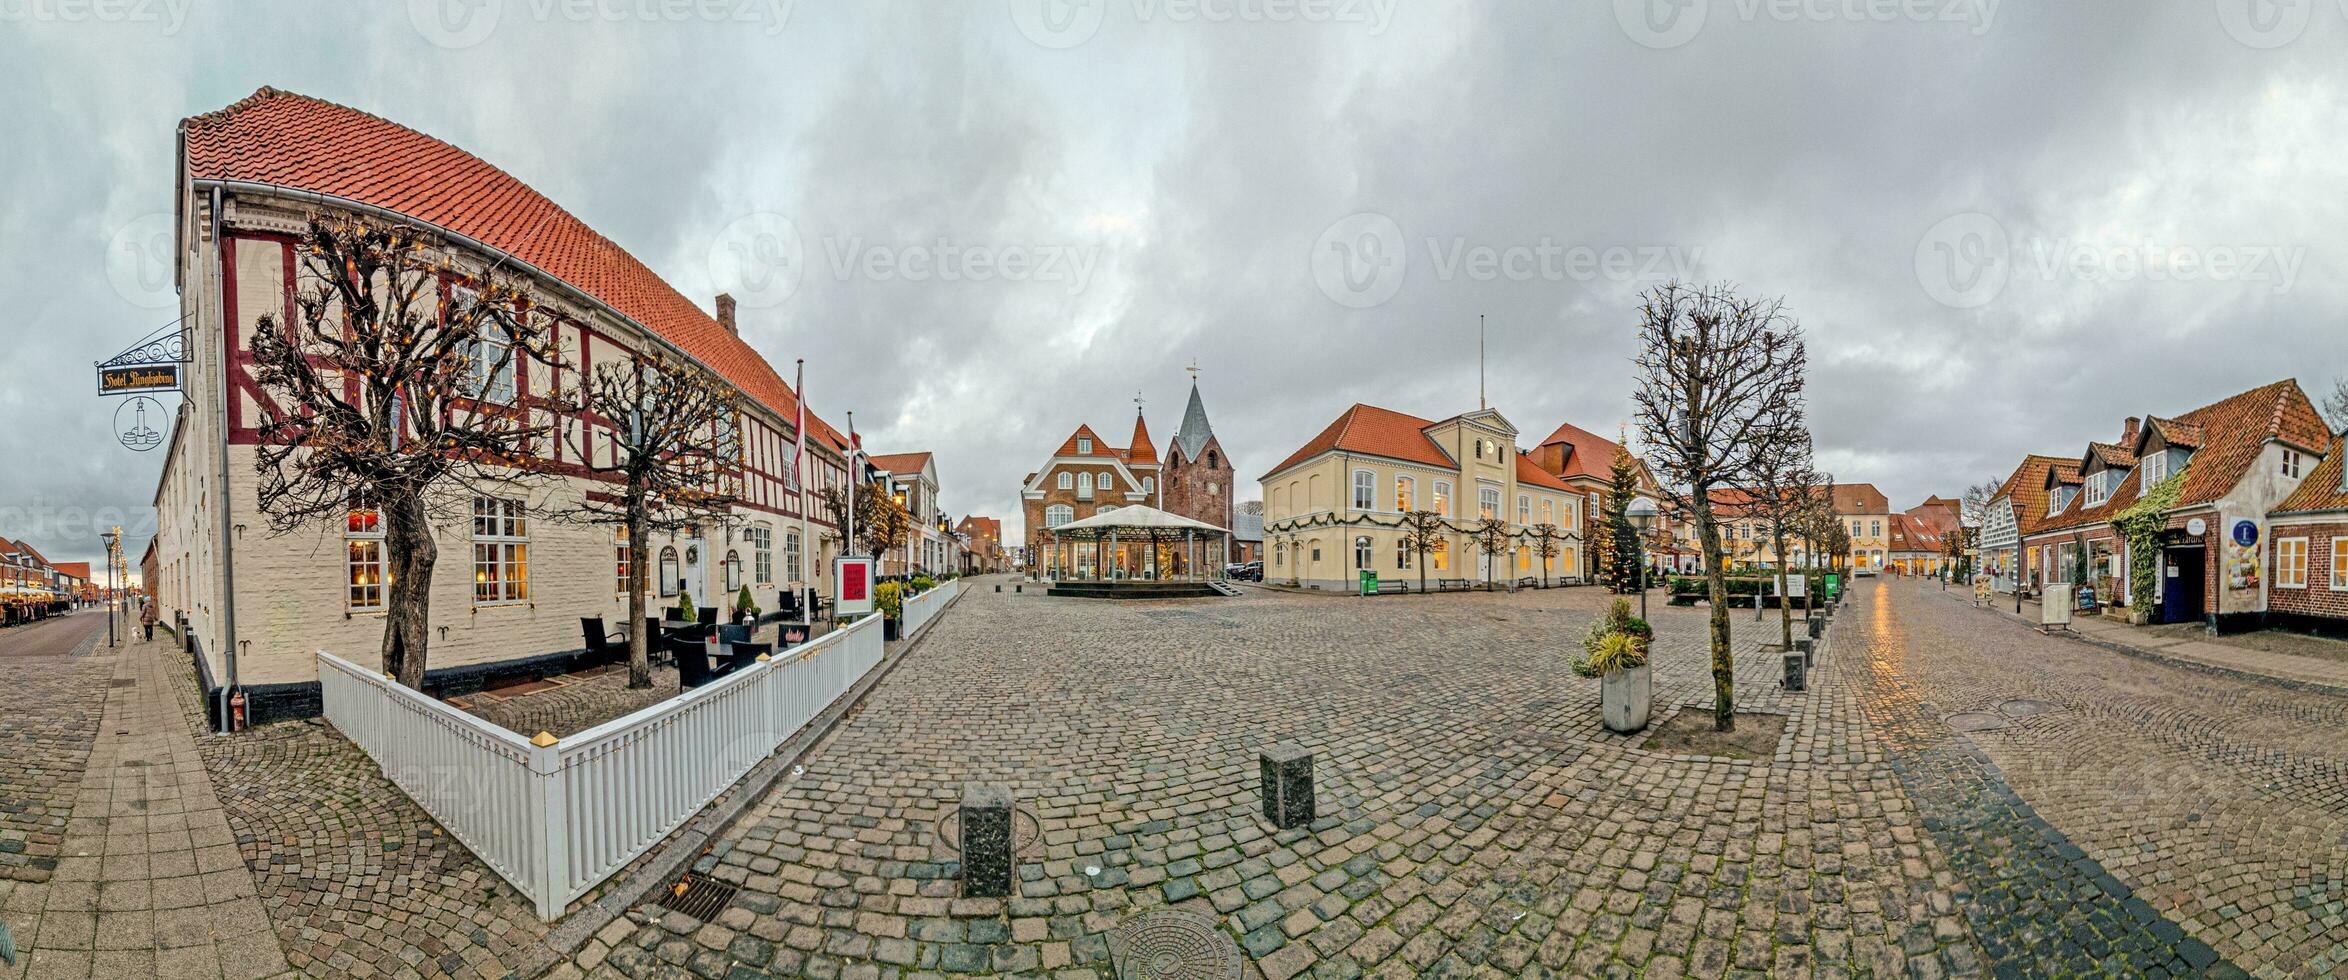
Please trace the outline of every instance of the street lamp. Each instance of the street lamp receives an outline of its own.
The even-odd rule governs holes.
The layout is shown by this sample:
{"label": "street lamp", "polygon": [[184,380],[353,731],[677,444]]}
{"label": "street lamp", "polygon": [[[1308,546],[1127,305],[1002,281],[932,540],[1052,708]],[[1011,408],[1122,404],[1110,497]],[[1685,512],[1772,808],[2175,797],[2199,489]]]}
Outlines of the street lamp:
{"label": "street lamp", "polygon": [[1648,567],[1645,553],[1647,535],[1660,514],[1659,508],[1651,501],[1643,497],[1636,497],[1625,507],[1625,515],[1637,532],[1638,583],[1641,600],[1641,620],[1647,619]]}
{"label": "street lamp", "polygon": [[115,605],[118,597],[114,582],[115,561],[114,557],[116,544],[119,533],[118,529],[100,533],[105,550],[105,559],[108,576],[108,644],[110,648],[118,646],[115,622]]}

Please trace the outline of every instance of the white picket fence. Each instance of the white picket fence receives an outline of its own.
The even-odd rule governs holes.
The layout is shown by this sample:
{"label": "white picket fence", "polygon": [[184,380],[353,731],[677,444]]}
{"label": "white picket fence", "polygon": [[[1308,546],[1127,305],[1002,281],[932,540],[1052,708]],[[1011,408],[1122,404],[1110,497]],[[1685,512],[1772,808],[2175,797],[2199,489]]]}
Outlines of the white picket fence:
{"label": "white picket fence", "polygon": [[909,640],[917,637],[931,622],[959,593],[961,583],[958,578],[943,583],[928,591],[903,601],[900,628],[901,638]]}
{"label": "white picket fence", "polygon": [[[324,651],[317,654],[326,717],[380,765],[383,774],[508,882],[534,901],[540,918],[551,921],[578,898],[662,840],[772,753],[882,661],[884,649],[880,619],[874,616],[709,684],[543,747]],[[924,621],[934,617],[938,604],[924,606]]]}

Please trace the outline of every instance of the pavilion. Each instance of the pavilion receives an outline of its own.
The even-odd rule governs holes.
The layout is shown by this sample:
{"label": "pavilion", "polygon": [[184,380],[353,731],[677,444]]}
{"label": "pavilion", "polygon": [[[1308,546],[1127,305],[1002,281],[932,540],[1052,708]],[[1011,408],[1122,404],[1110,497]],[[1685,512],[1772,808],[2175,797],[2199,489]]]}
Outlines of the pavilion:
{"label": "pavilion", "polygon": [[1108,510],[1052,529],[1050,568],[1055,569],[1050,595],[1104,598],[1159,598],[1219,595],[1208,583],[1222,578],[1228,530],[1149,506],[1137,505]]}

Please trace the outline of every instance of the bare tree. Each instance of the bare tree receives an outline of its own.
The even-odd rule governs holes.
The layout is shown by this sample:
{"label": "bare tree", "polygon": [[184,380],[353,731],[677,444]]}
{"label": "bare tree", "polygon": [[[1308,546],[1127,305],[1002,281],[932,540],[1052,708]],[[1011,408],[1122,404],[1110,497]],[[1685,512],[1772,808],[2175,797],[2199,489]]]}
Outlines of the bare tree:
{"label": "bare tree", "polygon": [[2335,380],[2331,390],[2324,397],[2321,404],[2322,413],[2334,432],[2348,431],[2348,376]]}
{"label": "bare tree", "polygon": [[[293,323],[271,313],[256,320],[250,342],[264,418],[258,427],[258,505],[275,532],[362,518],[381,521],[386,588],[382,667],[402,684],[420,688],[427,664],[429,596],[436,556],[432,518],[470,510],[475,497],[509,498],[517,481],[534,473],[550,427],[517,395],[516,379],[532,365],[560,363],[552,322],[524,288],[499,277],[494,266],[466,276],[447,264],[445,243],[416,227],[334,213],[312,214],[296,245]],[[502,597],[527,596],[528,581],[488,582]],[[490,520],[524,520],[518,511],[485,516]]]}
{"label": "bare tree", "polygon": [[1674,282],[1648,290],[1642,301],[1636,406],[1646,458],[1664,492],[1694,517],[1705,563],[1711,603],[1711,664],[1715,690],[1715,729],[1734,730],[1733,663],[1721,529],[1710,499],[1713,489],[1750,483],[1760,460],[1779,455],[1800,430],[1807,357],[1798,324],[1784,310],[1782,301],[1743,298],[1725,284],[1697,288]]}
{"label": "bare tree", "polygon": [[1508,523],[1497,515],[1481,519],[1470,533],[1477,547],[1485,557],[1487,592],[1492,588],[1500,567],[1496,558],[1507,551],[1510,541],[1510,532]]}
{"label": "bare tree", "polygon": [[[861,548],[862,552],[877,560],[888,550],[906,543],[914,526],[914,520],[909,510],[895,498],[884,481],[874,480],[854,492],[856,543],[851,547],[843,547],[843,552],[854,553],[853,548]],[[850,526],[847,512],[850,495],[844,487],[826,487],[816,492],[818,504],[836,528],[845,529]]]}
{"label": "bare tree", "polygon": [[1529,529],[1527,534],[1531,540],[1535,555],[1541,559],[1541,588],[1546,589],[1552,560],[1562,552],[1560,543],[1567,535],[1554,523],[1543,522]]}
{"label": "bare tree", "polygon": [[593,426],[578,426],[570,441],[589,474],[617,485],[614,493],[589,495],[554,516],[570,522],[618,527],[625,534],[628,550],[629,688],[651,686],[649,639],[645,632],[648,538],[654,533],[727,520],[740,497],[738,446],[741,421],[739,399],[733,388],[688,362],[655,351],[595,366],[583,383],[577,407],[586,417],[608,421],[611,429],[599,440]]}
{"label": "bare tree", "polygon": [[1780,445],[1781,451],[1755,458],[1744,514],[1755,520],[1774,551],[1781,616],[1781,649],[1792,649],[1790,590],[1788,586],[1789,542],[1814,508],[1814,496],[1818,488],[1809,435],[1794,418],[1795,432],[1772,440]]}
{"label": "bare tree", "polygon": [[1404,543],[1416,554],[1419,577],[1419,589],[1422,594],[1426,591],[1427,556],[1444,544],[1449,522],[1438,513],[1425,510],[1410,510],[1400,516]]}

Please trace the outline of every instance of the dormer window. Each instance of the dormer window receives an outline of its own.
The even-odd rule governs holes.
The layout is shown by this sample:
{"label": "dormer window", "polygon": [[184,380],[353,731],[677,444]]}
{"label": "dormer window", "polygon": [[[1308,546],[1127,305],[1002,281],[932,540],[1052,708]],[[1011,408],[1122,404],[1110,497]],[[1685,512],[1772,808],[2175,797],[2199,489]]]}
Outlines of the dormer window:
{"label": "dormer window", "polygon": [[1091,439],[1079,437],[1076,441],[1076,446],[1078,454],[1083,455],[1090,455],[1093,451],[1093,443]]}
{"label": "dormer window", "polygon": [[2281,451],[2281,473],[2285,478],[2296,479],[2302,475],[2303,458],[2301,453],[2295,450],[2285,449]]}
{"label": "dormer window", "polygon": [[2167,478],[2167,454],[2165,451],[2148,456],[2139,461],[2144,490],[2148,490]]}

